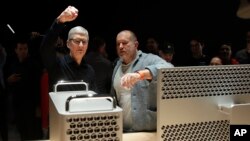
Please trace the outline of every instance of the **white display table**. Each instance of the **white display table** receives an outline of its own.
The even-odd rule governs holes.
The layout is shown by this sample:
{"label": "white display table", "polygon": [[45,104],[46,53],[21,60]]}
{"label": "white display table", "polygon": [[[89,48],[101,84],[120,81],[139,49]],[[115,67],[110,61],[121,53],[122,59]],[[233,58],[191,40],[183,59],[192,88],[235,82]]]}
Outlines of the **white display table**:
{"label": "white display table", "polygon": [[[140,132],[136,133],[124,133],[123,136],[123,141],[156,141],[156,132]],[[49,140],[33,140],[36,141],[51,141]]]}
{"label": "white display table", "polygon": [[156,132],[141,132],[137,133],[124,133],[123,136],[123,141],[156,141]]}

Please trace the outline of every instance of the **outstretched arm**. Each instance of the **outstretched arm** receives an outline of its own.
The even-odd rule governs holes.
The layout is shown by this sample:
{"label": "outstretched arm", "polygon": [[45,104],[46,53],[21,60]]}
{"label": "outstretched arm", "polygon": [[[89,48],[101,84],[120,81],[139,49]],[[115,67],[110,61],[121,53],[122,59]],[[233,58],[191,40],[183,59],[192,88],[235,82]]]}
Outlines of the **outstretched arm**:
{"label": "outstretched arm", "polygon": [[158,73],[158,69],[163,68],[167,68],[174,67],[173,65],[167,62],[158,56],[154,55],[155,56],[150,55],[145,59],[148,60],[144,62],[147,62],[143,64],[144,66],[144,68],[140,70],[138,70],[132,73],[128,73],[124,75],[121,79],[121,86],[122,86],[126,88],[131,88],[139,81],[143,80],[147,80],[151,81],[152,80],[156,80],[157,78]]}
{"label": "outstretched arm", "polygon": [[128,73],[124,75],[121,79],[121,86],[126,87],[124,88],[129,88],[133,87],[134,84],[141,80],[150,80],[152,79],[152,75],[150,71],[147,69],[142,69],[144,70],[140,70],[133,73]]}

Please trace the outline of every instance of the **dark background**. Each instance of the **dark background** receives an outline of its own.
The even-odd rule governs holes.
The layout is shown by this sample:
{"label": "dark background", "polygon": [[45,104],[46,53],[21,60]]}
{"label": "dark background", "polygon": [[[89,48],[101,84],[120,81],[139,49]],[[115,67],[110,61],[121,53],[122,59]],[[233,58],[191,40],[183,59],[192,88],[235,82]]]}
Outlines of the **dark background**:
{"label": "dark background", "polygon": [[137,0],[132,1],[116,0],[112,1],[94,0],[34,0],[29,2],[13,0],[9,0],[7,1],[1,1],[1,12],[1,39],[8,40],[13,37],[10,32],[2,30],[5,25],[8,24],[18,33],[36,31],[44,34],[54,20],[68,5],[72,5],[79,9],[79,17],[75,21],[68,23],[68,27],[71,27],[75,25],[81,25],[88,29],[90,34],[90,38],[96,36],[103,36],[106,40],[108,45],[107,49],[112,59],[116,57],[115,48],[115,37],[118,32],[123,29],[132,29],[138,36],[141,47],[143,50],[146,37],[150,36],[154,36],[158,38],[160,42],[167,40],[174,43],[177,57],[187,53],[186,52],[189,48],[189,39],[193,36],[199,36],[204,39],[208,54],[213,54],[222,42],[231,42],[234,52],[237,50],[245,47],[245,33],[250,27],[249,19],[241,19],[236,16],[240,1],[236,0],[189,0],[185,1],[171,0],[151,0],[147,1]]}

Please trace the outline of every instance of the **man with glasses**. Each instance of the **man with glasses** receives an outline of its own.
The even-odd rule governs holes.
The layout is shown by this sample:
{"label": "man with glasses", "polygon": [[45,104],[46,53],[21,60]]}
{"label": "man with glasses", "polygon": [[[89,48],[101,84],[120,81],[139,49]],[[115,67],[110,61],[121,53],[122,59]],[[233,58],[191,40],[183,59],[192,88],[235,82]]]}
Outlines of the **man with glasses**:
{"label": "man with glasses", "polygon": [[[66,44],[69,49],[69,54],[62,57],[57,57],[56,52],[55,43],[58,37],[65,27],[67,22],[70,22],[76,19],[78,15],[78,9],[72,6],[68,6],[55,20],[48,31],[41,44],[41,54],[44,65],[48,72],[49,76],[49,83],[50,91],[52,91],[54,85],[59,81],[82,81],[88,83],[89,89],[97,92],[95,81],[95,73],[92,67],[85,62],[83,58],[87,50],[89,41],[89,36],[88,32],[85,28],[81,26],[77,26],[70,29],[68,33],[68,37],[66,43]],[[60,90],[66,91],[70,91],[83,90],[82,86],[74,85],[69,86],[63,86]]]}

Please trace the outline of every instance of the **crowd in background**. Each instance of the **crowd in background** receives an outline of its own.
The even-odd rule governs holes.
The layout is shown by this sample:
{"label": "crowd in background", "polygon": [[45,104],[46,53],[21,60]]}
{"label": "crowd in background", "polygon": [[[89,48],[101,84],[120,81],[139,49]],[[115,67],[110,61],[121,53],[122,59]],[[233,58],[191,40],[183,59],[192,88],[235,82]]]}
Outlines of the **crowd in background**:
{"label": "crowd in background", "polygon": [[[43,36],[38,32],[33,32],[29,33],[16,35],[13,43],[6,46],[0,45],[0,62],[1,70],[0,74],[1,78],[1,96],[0,101],[2,110],[0,115],[1,119],[1,134],[4,141],[6,141],[7,127],[6,123],[15,124],[22,137],[29,139],[35,139],[48,138],[48,95],[48,80],[47,71],[42,62],[39,48]],[[213,53],[208,53],[209,48],[206,45],[206,41],[199,36],[191,38],[188,46],[183,48],[189,48],[184,56],[179,56],[174,43],[169,40],[165,40],[161,41],[155,37],[149,37],[139,45],[139,49],[159,56],[176,67],[191,66],[224,65],[250,64],[250,31],[246,33],[245,43],[245,48],[241,49],[235,49],[231,42],[222,42]],[[97,36],[90,38],[90,46],[85,57],[87,63],[95,69],[99,93],[109,93],[111,88],[111,79],[115,63],[118,59],[110,59],[118,56],[111,56],[108,51],[110,48],[105,39],[106,37]],[[70,52],[67,47],[64,36],[60,36],[55,44],[58,58]]]}

